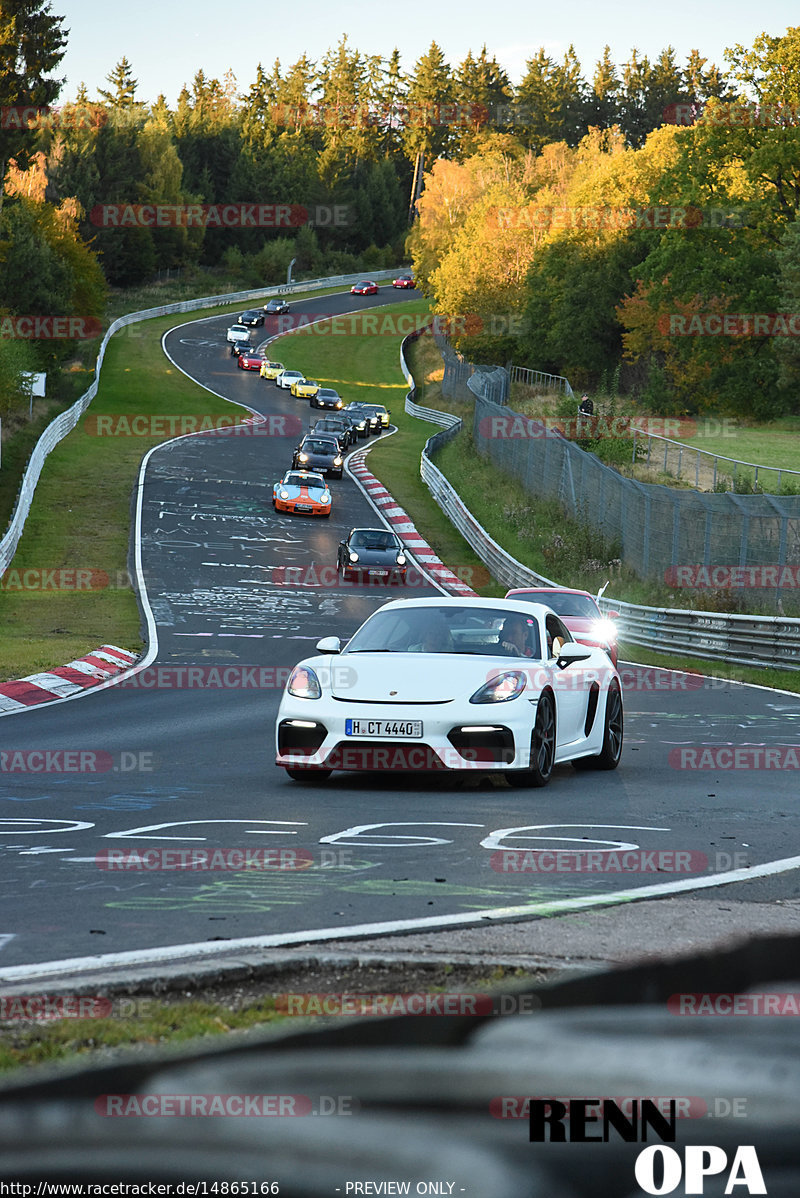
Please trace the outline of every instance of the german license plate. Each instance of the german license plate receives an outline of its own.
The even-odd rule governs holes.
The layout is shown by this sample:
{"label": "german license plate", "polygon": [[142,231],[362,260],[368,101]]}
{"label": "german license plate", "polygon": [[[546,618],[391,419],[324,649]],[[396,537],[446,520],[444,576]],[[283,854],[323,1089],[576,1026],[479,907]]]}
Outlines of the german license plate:
{"label": "german license plate", "polygon": [[371,576],[378,576],[385,577],[388,573],[388,571],[383,569],[370,569],[367,573]]}
{"label": "german license plate", "polygon": [[294,507],[296,511],[305,512],[309,512],[313,510],[312,505],[304,505],[298,504]]}
{"label": "german license plate", "polygon": [[402,721],[398,720],[372,720],[353,718],[347,718],[345,730],[347,736],[363,736],[405,739],[423,737],[423,722],[419,720]]}

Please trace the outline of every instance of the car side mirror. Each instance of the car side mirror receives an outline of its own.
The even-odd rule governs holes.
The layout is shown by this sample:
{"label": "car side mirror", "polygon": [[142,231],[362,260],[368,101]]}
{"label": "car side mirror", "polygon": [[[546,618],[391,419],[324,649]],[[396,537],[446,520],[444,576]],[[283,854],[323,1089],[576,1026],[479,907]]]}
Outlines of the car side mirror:
{"label": "car side mirror", "polygon": [[317,651],[324,654],[338,654],[341,650],[341,643],[339,637],[332,636],[321,639],[315,646]]}
{"label": "car side mirror", "polygon": [[589,659],[593,652],[589,647],[573,642],[565,642],[558,653],[557,664],[561,670],[579,661],[583,661]]}

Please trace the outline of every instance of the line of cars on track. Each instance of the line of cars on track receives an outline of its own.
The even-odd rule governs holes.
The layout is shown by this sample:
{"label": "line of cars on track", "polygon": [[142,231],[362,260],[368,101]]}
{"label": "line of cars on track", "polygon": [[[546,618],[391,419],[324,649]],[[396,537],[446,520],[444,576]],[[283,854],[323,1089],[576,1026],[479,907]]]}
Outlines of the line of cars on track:
{"label": "line of cars on track", "polygon": [[[504,600],[472,598],[406,599],[383,604],[343,645],[336,636],[318,641],[317,656],[299,662],[287,682],[276,722],[277,761],[295,781],[323,781],[335,770],[388,769],[501,771],[511,785],[541,787],[549,781],[555,765],[570,761],[575,768],[615,769],[622,755],[623,711],[613,620],[604,617],[591,594],[558,588],[526,588],[509,591]],[[330,516],[333,499],[324,474],[342,478],[344,453],[363,432],[350,414],[371,405],[347,405],[333,392],[330,405],[336,414],[317,423],[293,452],[292,468],[273,488],[273,506],[280,511]],[[353,529],[337,549],[337,569],[346,579],[358,575],[406,579],[406,559],[401,541],[389,530]],[[320,387],[279,363],[258,362],[262,375],[293,391],[306,385],[309,401],[319,407]],[[353,294],[376,294],[378,285],[366,280],[350,288]],[[244,350],[242,368],[250,369],[251,354]]]}

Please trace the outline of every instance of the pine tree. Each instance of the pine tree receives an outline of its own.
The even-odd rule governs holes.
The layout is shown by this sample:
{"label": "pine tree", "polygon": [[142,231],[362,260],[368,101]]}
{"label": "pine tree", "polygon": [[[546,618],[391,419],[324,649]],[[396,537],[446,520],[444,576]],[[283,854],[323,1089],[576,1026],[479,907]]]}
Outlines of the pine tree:
{"label": "pine tree", "polygon": [[132,66],[125,55],[117,63],[111,73],[106,76],[106,80],[111,86],[112,90],[98,89],[98,94],[111,108],[130,109],[135,105],[135,95],[139,82],[133,77]]}
{"label": "pine tree", "polygon": [[611,128],[618,120],[618,97],[620,82],[615,65],[612,61],[610,47],[606,45],[601,59],[596,63],[592,86],[592,91],[587,100],[586,113],[587,124],[602,129]]}
{"label": "pine tree", "polygon": [[[0,110],[8,113],[27,107],[42,109],[51,106],[59,94],[64,81],[51,77],[66,52],[66,32],[61,28],[64,17],[52,15],[50,4],[35,0],[2,0],[0,7]],[[21,122],[6,121],[0,129],[0,207],[2,203],[2,181],[5,177],[8,160],[13,157],[20,168],[25,169],[28,155],[35,145],[36,130]]]}

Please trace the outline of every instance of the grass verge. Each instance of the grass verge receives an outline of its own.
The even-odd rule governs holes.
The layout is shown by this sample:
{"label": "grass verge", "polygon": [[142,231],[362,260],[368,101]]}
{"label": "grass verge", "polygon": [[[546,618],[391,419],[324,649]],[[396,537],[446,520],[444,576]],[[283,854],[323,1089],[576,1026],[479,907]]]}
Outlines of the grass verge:
{"label": "grass verge", "polygon": [[[403,508],[410,514],[418,529],[442,560],[467,581],[473,580],[474,589],[482,595],[495,596],[504,593],[504,588],[488,578],[486,568],[432,499],[419,474],[421,449],[437,428],[407,415],[404,410],[404,400],[408,389],[401,372],[399,361],[400,336],[336,335],[326,323],[314,329],[288,334],[272,344],[270,354],[289,368],[302,370],[306,375],[338,390],[346,402],[358,400],[386,404],[399,431],[381,442],[373,438],[367,464]],[[427,301],[417,300],[391,306],[391,319],[401,315],[417,315],[428,311]],[[384,309],[370,309],[370,313],[382,313]]]}
{"label": "grass verge", "polygon": [[[131,521],[131,498],[140,463],[146,451],[169,436],[98,437],[90,434],[85,418],[47,457],[19,548],[0,586],[0,681],[22,677],[67,662],[107,642],[138,652],[142,644],[139,611],[126,571]],[[129,414],[224,417],[247,413],[205,391],[172,366],[161,350],[162,333],[184,320],[229,313],[230,304],[186,315],[175,314],[131,326],[110,340],[102,367],[100,388],[86,416]],[[49,571],[93,570],[96,589],[65,589],[58,574],[55,588]],[[43,578],[42,587],[36,588],[37,574]]]}

